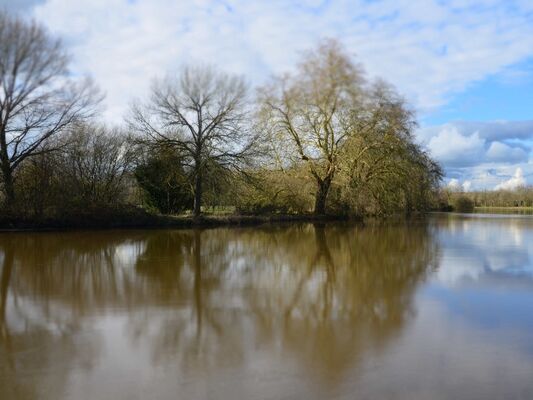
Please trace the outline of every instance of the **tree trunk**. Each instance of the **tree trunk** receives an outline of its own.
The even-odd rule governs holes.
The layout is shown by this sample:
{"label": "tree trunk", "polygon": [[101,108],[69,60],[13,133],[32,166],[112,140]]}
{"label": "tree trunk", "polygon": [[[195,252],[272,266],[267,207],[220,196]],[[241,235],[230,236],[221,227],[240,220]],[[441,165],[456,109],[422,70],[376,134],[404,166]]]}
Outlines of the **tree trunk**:
{"label": "tree trunk", "polygon": [[3,181],[4,191],[6,198],[6,207],[8,211],[11,211],[14,205],[15,199],[15,195],[13,177],[12,170],[8,167],[2,167],[2,175]]}
{"label": "tree trunk", "polygon": [[195,184],[194,199],[193,214],[196,218],[197,217],[201,215],[202,190],[202,177],[201,173],[198,169],[195,175]]}
{"label": "tree trunk", "polygon": [[331,179],[329,177],[323,180],[317,180],[317,191],[315,197],[314,215],[321,215],[325,214],[326,210],[326,205],[327,197],[331,183]]}

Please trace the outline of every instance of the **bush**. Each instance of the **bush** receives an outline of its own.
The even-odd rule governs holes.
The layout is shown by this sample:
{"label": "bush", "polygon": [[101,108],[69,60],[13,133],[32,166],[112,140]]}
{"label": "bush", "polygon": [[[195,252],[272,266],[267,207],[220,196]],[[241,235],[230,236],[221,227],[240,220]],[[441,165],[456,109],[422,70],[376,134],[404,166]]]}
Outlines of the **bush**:
{"label": "bush", "polygon": [[240,214],[283,214],[306,213],[310,211],[314,200],[312,194],[314,186],[309,187],[308,183],[299,179],[292,169],[286,173],[278,171],[265,169],[265,170],[248,175],[235,181],[233,186],[234,195],[233,200],[236,207],[236,211]]}
{"label": "bush", "polygon": [[465,196],[459,196],[455,201],[453,205],[453,208],[455,212],[469,213],[474,211],[474,202],[469,198]]}
{"label": "bush", "polygon": [[135,169],[134,174],[138,184],[142,191],[144,203],[149,208],[154,208],[158,211],[164,214],[177,214],[193,206],[193,197],[190,187],[190,183],[183,168],[183,160],[179,154],[169,149],[157,149],[158,151],[141,161]]}

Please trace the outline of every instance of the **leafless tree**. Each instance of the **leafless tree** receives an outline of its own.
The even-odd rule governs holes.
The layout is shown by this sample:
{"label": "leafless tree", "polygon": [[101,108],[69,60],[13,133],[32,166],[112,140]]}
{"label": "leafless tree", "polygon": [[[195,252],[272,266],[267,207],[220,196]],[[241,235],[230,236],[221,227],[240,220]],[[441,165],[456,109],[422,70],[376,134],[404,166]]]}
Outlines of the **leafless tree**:
{"label": "leafless tree", "polygon": [[124,200],[126,193],[126,179],[132,165],[133,156],[131,146],[127,139],[126,134],[118,128],[108,128],[102,125],[94,124],[77,124],[69,130],[67,138],[68,144],[60,154],[63,184],[74,192],[71,197],[84,205],[109,205],[119,203]]}
{"label": "leafless tree", "polygon": [[8,207],[12,206],[15,199],[14,181],[16,168],[27,158],[41,154],[45,151],[54,151],[53,147],[42,147],[48,140],[71,124],[87,118],[92,115],[100,98],[98,92],[89,79],[76,81],[70,78],[68,68],[69,58],[60,40],[54,38],[40,25],[34,21],[28,22],[0,11],[0,167],[4,192]]}
{"label": "leafless tree", "polygon": [[252,152],[256,140],[251,130],[247,128],[247,85],[242,77],[217,71],[212,66],[185,67],[177,76],[168,76],[162,80],[156,80],[152,86],[150,100],[144,104],[134,104],[128,121],[131,128],[142,134],[146,141],[167,146],[172,146],[180,150],[191,170],[194,181],[193,187],[194,197],[194,216],[201,215],[202,196],[202,186],[204,182],[206,167],[213,162],[224,168],[239,168]]}
{"label": "leafless tree", "polygon": [[275,78],[272,82],[259,90],[260,116],[264,127],[272,139],[273,145],[278,153],[277,158],[293,164],[302,162],[307,166],[310,176],[316,183],[314,212],[321,215],[325,212],[327,196],[338,167],[339,156],[342,146],[349,136],[354,134],[356,117],[362,108],[361,104],[364,100],[364,81],[362,72],[358,66],[354,64],[339,43],[333,40],[325,40],[318,47],[304,56],[295,73]]}

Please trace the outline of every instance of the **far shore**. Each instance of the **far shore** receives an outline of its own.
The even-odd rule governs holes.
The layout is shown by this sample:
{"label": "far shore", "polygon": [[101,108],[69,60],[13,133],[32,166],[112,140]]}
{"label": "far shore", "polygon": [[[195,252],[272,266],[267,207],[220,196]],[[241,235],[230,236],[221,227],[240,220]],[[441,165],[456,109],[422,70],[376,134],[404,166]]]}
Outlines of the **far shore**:
{"label": "far shore", "polygon": [[476,205],[475,210],[507,210],[512,211],[510,210],[523,211],[533,211],[533,207],[529,206],[477,206]]}
{"label": "far shore", "polygon": [[126,214],[118,215],[111,215],[107,218],[88,216],[82,216],[59,219],[31,220],[19,220],[15,218],[8,220],[0,220],[0,232],[34,232],[80,230],[137,229],[169,229],[192,228],[207,228],[229,226],[254,226],[266,224],[292,222],[322,222],[345,221],[362,221],[362,218],[339,215],[289,214],[251,215],[203,215],[197,218],[190,216],[157,215],[144,213],[130,215]]}

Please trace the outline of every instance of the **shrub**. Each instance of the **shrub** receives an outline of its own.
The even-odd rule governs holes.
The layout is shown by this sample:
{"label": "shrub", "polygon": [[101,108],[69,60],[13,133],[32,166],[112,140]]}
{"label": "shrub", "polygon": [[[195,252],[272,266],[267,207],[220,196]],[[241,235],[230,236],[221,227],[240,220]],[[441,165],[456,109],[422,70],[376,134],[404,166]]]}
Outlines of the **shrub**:
{"label": "shrub", "polygon": [[465,196],[458,196],[453,204],[453,208],[455,212],[469,213],[474,211],[474,202],[469,198]]}
{"label": "shrub", "polygon": [[142,191],[144,203],[149,209],[154,208],[164,214],[175,214],[192,207],[193,201],[193,197],[190,188],[190,183],[183,168],[183,160],[179,154],[168,149],[160,150],[154,154],[151,154],[146,160],[142,160],[136,168],[134,174],[138,184]]}

